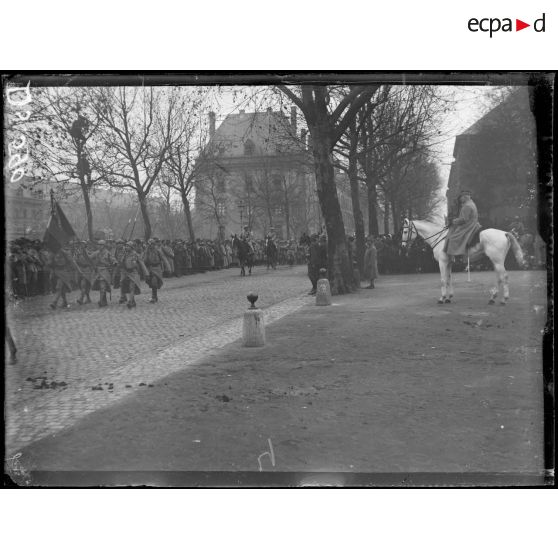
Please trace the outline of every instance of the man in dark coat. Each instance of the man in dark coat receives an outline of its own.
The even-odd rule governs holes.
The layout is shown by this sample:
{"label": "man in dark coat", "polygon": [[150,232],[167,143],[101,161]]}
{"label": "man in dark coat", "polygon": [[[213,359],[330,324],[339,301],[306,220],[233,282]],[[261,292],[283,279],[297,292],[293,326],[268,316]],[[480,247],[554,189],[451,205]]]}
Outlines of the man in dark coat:
{"label": "man in dark coat", "polygon": [[157,292],[163,285],[163,268],[164,270],[163,256],[160,250],[158,250],[156,243],[156,239],[149,239],[143,259],[149,274],[146,281],[152,292],[152,297],[149,302],[154,303],[158,302],[158,297]]}
{"label": "man in dark coat", "polygon": [[450,220],[449,224],[450,226],[446,242],[446,253],[450,256],[466,255],[469,243],[472,236],[480,229],[480,225],[478,221],[478,212],[475,204],[471,198],[471,193],[465,190],[460,192],[459,200],[461,204],[458,217]]}
{"label": "man in dark coat", "polygon": [[312,285],[312,290],[307,294],[311,295],[315,295],[317,290],[317,283],[319,276],[320,255],[319,251],[318,236],[319,235],[315,234],[310,237],[310,243],[308,249],[308,256],[307,254],[308,262],[308,276],[310,280]]}

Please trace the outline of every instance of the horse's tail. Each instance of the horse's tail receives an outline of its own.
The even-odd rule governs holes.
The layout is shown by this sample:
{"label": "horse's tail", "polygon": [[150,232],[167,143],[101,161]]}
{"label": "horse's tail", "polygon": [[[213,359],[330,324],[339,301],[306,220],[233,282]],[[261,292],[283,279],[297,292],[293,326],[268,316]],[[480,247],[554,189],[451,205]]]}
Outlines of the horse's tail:
{"label": "horse's tail", "polygon": [[510,244],[514,254],[516,260],[519,265],[524,268],[526,264],[524,257],[523,252],[519,243],[514,235],[509,232],[505,232],[506,236]]}

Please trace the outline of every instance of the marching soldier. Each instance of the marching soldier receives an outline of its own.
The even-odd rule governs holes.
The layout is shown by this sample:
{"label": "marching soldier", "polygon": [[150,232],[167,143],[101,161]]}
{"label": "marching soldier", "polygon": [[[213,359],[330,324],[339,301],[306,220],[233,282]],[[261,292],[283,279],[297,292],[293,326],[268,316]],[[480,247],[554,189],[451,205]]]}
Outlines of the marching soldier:
{"label": "marching soldier", "polygon": [[146,278],[146,282],[152,291],[152,297],[149,301],[150,303],[154,303],[158,302],[157,290],[163,286],[163,279],[164,257],[161,251],[157,248],[156,239],[149,239],[144,256],[144,262],[147,268],[148,274]]}
{"label": "marching soldier", "polygon": [[120,289],[119,303],[122,304],[126,302],[126,296],[122,288],[122,282],[121,264],[124,254],[126,250],[126,242],[122,239],[117,239],[114,253],[114,257],[117,263],[117,265],[114,270],[113,277],[113,287],[116,289]]}
{"label": "marching soldier", "polygon": [[83,240],[78,242],[74,255],[74,259],[78,269],[78,284],[80,291],[80,297],[76,302],[81,305],[91,303],[90,293],[92,278],[94,274],[94,264],[87,250],[87,242]]}
{"label": "marching soldier", "polygon": [[111,268],[115,263],[114,259],[108,250],[104,240],[100,240],[97,242],[99,249],[91,255],[95,266],[95,271],[93,275],[92,286],[92,290],[100,290],[100,298],[98,304],[99,307],[105,307],[108,305],[107,298],[107,292],[111,293]]}
{"label": "marching soldier", "polygon": [[121,292],[127,299],[127,306],[130,310],[136,306],[135,295],[141,293],[140,286],[140,271],[141,269],[146,277],[149,274],[143,262],[135,250],[133,242],[129,241],[125,245],[120,253],[119,267],[119,271],[121,275],[120,284]]}
{"label": "marching soldier", "polygon": [[56,280],[56,291],[55,298],[50,306],[54,311],[57,307],[58,301],[62,298],[62,308],[70,308],[66,298],[66,294],[72,291],[72,281],[75,276],[75,264],[69,252],[61,247],[55,254],[53,260],[53,270]]}

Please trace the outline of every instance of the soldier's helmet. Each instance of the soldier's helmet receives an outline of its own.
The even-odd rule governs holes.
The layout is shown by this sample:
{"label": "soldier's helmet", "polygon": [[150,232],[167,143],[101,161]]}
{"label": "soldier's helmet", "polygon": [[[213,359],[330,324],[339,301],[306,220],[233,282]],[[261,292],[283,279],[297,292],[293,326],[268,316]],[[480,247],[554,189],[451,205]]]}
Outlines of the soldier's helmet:
{"label": "soldier's helmet", "polygon": [[106,244],[107,243],[103,240],[98,240],[97,243],[99,246],[105,246]]}
{"label": "soldier's helmet", "polygon": [[116,244],[128,244],[122,239],[120,238],[116,240]]}
{"label": "soldier's helmet", "polygon": [[[134,248],[132,247],[134,247],[134,243],[131,241],[129,241],[125,243],[126,246]],[[121,242],[124,243],[124,241]]]}

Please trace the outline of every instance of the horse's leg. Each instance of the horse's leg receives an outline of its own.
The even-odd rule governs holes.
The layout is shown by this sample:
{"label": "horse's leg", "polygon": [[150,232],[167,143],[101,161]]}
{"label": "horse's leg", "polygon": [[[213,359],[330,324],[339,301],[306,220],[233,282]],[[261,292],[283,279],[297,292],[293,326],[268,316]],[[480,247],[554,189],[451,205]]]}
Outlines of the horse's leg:
{"label": "horse's leg", "polygon": [[452,298],[453,298],[454,293],[453,286],[452,267],[452,263],[448,260],[447,269],[447,281],[446,285],[447,291],[447,296],[446,303],[450,303]]}
{"label": "horse's leg", "polygon": [[500,302],[500,304],[505,305],[509,297],[508,275],[506,271],[503,263],[495,263],[494,268],[497,275],[497,282],[498,288],[494,291],[489,303],[493,304],[495,301],[500,291],[502,291],[503,297]]}
{"label": "horse's leg", "polygon": [[438,299],[438,304],[442,304],[450,301],[446,299],[447,287],[447,262],[440,258],[439,262],[441,285],[441,296],[439,300]]}

